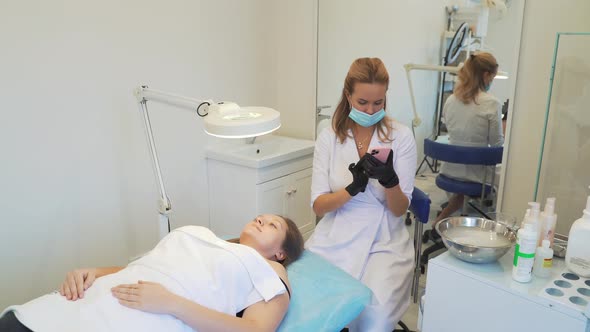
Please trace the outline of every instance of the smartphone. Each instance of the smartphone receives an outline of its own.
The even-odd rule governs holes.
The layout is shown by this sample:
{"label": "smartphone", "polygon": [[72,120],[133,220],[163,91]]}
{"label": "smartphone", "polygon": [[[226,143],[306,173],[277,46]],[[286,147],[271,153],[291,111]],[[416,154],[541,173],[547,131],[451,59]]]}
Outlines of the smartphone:
{"label": "smartphone", "polygon": [[381,148],[370,148],[370,154],[380,161],[385,164],[387,161],[388,156],[391,150],[391,148],[379,147]]}

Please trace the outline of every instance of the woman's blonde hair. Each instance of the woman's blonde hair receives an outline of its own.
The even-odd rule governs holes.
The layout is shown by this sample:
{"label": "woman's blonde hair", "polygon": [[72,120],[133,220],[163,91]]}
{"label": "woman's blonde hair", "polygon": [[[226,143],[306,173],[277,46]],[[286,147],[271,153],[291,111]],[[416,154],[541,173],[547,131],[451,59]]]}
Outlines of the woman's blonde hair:
{"label": "woman's blonde hair", "polygon": [[[353,120],[349,118],[351,106],[347,97],[352,95],[356,83],[382,84],[385,85],[387,91],[389,83],[389,76],[384,64],[379,58],[359,58],[352,63],[345,79],[340,101],[335,110],[332,121],[332,127],[336,134],[339,140],[343,143],[349,135],[348,131],[353,125]],[[392,128],[390,118],[386,116],[377,124],[377,130],[379,138],[382,142],[391,142],[390,136]],[[386,98],[383,107],[386,108]]]}
{"label": "woman's blonde hair", "polygon": [[486,86],[484,79],[484,73],[497,74],[498,64],[495,58],[492,54],[485,52],[478,52],[470,55],[469,59],[466,60],[463,66],[459,71],[458,76],[458,83],[454,90],[453,94],[466,105],[472,102],[477,103],[476,98],[481,90],[485,90]]}

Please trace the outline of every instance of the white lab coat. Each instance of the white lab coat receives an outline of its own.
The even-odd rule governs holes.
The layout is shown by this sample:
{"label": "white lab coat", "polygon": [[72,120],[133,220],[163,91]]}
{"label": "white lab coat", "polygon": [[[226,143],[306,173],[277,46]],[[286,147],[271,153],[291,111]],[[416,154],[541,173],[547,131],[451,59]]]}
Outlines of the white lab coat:
{"label": "white lab coat", "polygon": [[[504,141],[501,119],[501,105],[498,99],[486,92],[480,92],[477,98],[477,104],[473,103],[465,104],[453,95],[448,98],[443,109],[443,120],[447,128],[449,135],[449,143],[453,145],[470,146],[502,146]],[[486,166],[474,165],[468,165],[449,163],[443,163],[440,173],[456,179],[482,183]],[[494,167],[487,167],[486,182],[489,183],[492,177],[492,172],[496,171]],[[499,181],[499,176],[496,176],[495,182]]]}
{"label": "white lab coat", "polygon": [[[391,331],[397,323],[409,305],[409,296],[413,266],[413,244],[401,217],[397,217],[386,207],[385,190],[375,179],[370,179],[365,192],[358,194],[337,210],[328,213],[323,217],[306,243],[307,249],[321,256],[360,280],[374,292],[372,302],[349,327],[350,331]],[[353,139],[348,138],[341,144],[332,128],[326,128],[319,136],[315,146],[312,183],[312,204],[320,195],[337,191],[345,187],[352,182],[352,176],[348,169],[348,165],[359,160],[357,148]],[[391,147],[394,154],[393,164],[400,181],[400,188],[410,201],[413,189],[417,158],[415,141],[409,129],[397,122],[393,122],[392,143],[379,142],[377,131],[373,135],[369,147]]]}

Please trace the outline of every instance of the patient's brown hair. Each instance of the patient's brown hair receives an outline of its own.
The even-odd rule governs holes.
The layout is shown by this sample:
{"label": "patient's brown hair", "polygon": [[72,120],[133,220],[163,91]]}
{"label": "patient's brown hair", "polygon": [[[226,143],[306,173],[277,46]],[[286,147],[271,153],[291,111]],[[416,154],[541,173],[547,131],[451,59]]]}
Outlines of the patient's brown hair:
{"label": "patient's brown hair", "polygon": [[287,223],[287,229],[285,239],[282,245],[282,249],[284,250],[286,258],[282,261],[279,262],[286,267],[290,264],[298,259],[301,255],[304,249],[304,242],[303,237],[297,225],[290,219],[286,217],[278,215]]}

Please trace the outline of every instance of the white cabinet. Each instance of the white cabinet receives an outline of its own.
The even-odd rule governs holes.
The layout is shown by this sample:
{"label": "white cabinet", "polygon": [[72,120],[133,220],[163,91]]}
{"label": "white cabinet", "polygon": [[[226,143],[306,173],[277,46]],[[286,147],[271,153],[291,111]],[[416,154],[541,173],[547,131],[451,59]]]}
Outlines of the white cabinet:
{"label": "white cabinet", "polygon": [[300,230],[306,239],[307,239],[313,230],[315,225],[315,215],[310,207],[311,197],[311,182],[312,168],[306,168],[306,169],[257,185],[258,214],[263,213],[269,213],[282,215],[291,219],[298,225]]}
{"label": "white cabinet", "polygon": [[486,264],[474,264],[460,261],[447,252],[429,260],[423,318],[421,332],[471,332],[522,331],[551,332],[556,331],[579,332],[590,331],[590,325],[583,312],[583,307],[577,310],[541,295],[543,290],[555,279],[559,279],[565,267],[562,259],[554,258],[551,278],[542,279],[535,276],[530,283],[519,283],[511,279],[513,251],[510,251],[497,262]]}
{"label": "white cabinet", "polygon": [[311,183],[314,141],[301,140],[276,136],[272,136],[253,145],[217,146],[208,147],[207,163],[209,182],[210,229],[220,237],[237,237],[244,225],[257,215],[266,213],[279,214],[289,218],[295,222],[306,239],[313,231],[316,219],[311,207]]}

